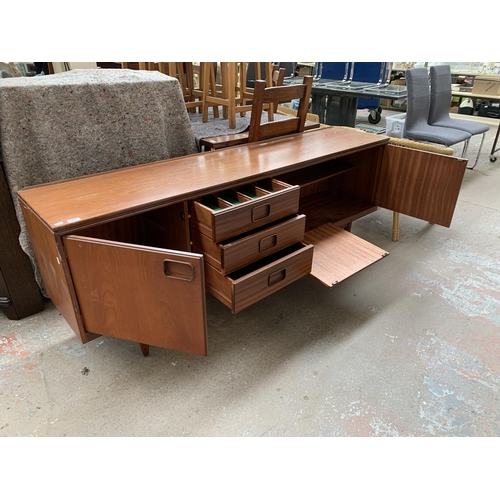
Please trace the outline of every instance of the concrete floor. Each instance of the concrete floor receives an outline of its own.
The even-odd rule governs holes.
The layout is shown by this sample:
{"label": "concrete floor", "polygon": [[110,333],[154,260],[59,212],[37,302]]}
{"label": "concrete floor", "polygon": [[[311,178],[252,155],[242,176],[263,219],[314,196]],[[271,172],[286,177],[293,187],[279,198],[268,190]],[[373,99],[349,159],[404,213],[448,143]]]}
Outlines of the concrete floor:
{"label": "concrete floor", "polygon": [[208,296],[209,357],[203,358],[153,347],[145,359],[136,343],[102,337],[83,346],[49,301],[42,313],[19,321],[10,321],[0,313],[0,436],[500,436],[500,162],[488,161],[496,125],[490,131],[479,163],[474,170],[467,170],[451,228],[444,228],[401,215],[401,240],[391,241],[392,213],[382,209],[354,223],[352,232],[391,252],[388,257],[330,290],[309,276],[236,315],[212,297]]}

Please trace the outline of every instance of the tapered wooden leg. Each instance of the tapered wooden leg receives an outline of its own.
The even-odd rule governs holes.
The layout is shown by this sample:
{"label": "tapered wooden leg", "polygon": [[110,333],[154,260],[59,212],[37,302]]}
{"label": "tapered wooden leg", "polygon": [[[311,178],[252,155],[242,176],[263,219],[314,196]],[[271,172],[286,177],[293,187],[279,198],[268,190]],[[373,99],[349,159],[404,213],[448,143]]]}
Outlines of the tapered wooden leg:
{"label": "tapered wooden leg", "polygon": [[392,239],[394,241],[398,241],[399,239],[399,232],[400,222],[399,215],[401,215],[397,212],[393,212],[393,220]]}
{"label": "tapered wooden leg", "polygon": [[149,346],[150,345],[141,343],[139,344],[142,352],[144,356],[144,357],[148,357],[149,353]]}

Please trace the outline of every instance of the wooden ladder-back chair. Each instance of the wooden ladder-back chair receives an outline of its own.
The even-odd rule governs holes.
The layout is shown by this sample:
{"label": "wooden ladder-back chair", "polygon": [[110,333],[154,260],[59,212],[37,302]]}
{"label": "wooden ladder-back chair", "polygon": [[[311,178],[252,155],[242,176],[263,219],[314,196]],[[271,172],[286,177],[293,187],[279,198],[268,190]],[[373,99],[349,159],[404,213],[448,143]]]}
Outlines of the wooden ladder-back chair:
{"label": "wooden ladder-back chair", "polygon": [[[305,76],[302,84],[288,87],[278,87],[266,88],[265,82],[261,82],[258,86],[257,95],[252,104],[250,128],[254,129],[253,137],[260,136],[259,131],[260,127],[269,125],[271,124],[260,124],[264,105],[266,91],[273,90],[268,106],[272,109],[276,99],[283,102],[295,99],[300,99],[299,109],[296,116],[292,115],[289,119],[278,120],[271,122],[274,129],[269,128],[264,128],[264,134],[270,134],[269,137],[283,135],[312,129],[319,128],[321,124],[314,122],[306,122],[307,112],[312,85],[312,76]],[[205,151],[223,148],[248,143],[249,142],[249,130],[244,132],[204,138],[200,139],[200,145]]]}
{"label": "wooden ladder-back chair", "polygon": [[273,66],[272,80],[273,86],[283,86],[284,79],[286,71],[285,68],[281,68],[278,66]]}
{"label": "wooden ladder-back chair", "polygon": [[[313,78],[312,76],[305,76],[302,84],[296,85],[273,87],[266,87],[266,82],[261,80],[255,82],[252,110],[248,138],[248,142],[253,142],[278,136],[303,132],[305,125],[309,104],[309,100],[311,93]],[[264,123],[261,123],[262,111],[265,103],[277,108],[278,103],[283,102],[289,102],[299,98],[299,103],[297,116],[282,120],[277,120]]]}

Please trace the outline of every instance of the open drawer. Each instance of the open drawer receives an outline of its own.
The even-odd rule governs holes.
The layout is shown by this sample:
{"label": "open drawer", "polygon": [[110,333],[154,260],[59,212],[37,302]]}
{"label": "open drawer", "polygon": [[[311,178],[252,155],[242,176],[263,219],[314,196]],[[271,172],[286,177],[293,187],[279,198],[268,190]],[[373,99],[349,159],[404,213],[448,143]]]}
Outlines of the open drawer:
{"label": "open drawer", "polygon": [[204,254],[205,260],[224,275],[228,274],[247,265],[259,260],[288,246],[301,241],[304,236],[306,216],[302,215],[296,215],[256,230],[254,232],[219,243],[215,243],[207,236],[195,229],[191,228],[192,251]]}
{"label": "open drawer", "polygon": [[298,210],[300,190],[298,186],[293,186],[274,179],[265,179],[265,180],[242,186],[236,189],[227,190],[189,203],[190,223],[191,227],[206,235],[214,242],[219,242],[262,226],[291,214],[295,214]]}
{"label": "open drawer", "polygon": [[225,276],[205,261],[205,275],[207,290],[231,309],[233,313],[237,313],[251,305],[310,273],[314,246],[297,243],[271,255],[257,262]]}

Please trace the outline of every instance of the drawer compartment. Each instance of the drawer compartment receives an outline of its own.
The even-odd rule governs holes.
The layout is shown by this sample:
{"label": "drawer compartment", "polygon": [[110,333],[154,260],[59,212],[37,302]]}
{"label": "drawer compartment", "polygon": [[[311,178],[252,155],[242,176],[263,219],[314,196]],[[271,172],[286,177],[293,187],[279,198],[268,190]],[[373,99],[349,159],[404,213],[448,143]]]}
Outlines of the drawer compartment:
{"label": "drawer compartment", "polygon": [[294,214],[298,211],[300,188],[274,179],[267,179],[262,181],[218,193],[199,200],[190,202],[189,207],[191,227],[206,235],[216,243],[262,226],[286,216]]}
{"label": "drawer compartment", "polygon": [[207,236],[195,229],[191,228],[192,250],[204,254],[206,261],[225,275],[261,259],[293,244],[299,242],[304,238],[306,216],[298,215],[288,219],[272,224],[247,235],[220,243],[215,243]]}
{"label": "drawer compartment", "polygon": [[313,250],[313,245],[306,245],[298,243],[228,275],[224,276],[212,266],[205,262],[205,277],[207,290],[231,309],[233,313],[237,313],[251,305],[310,273],[312,264]]}

